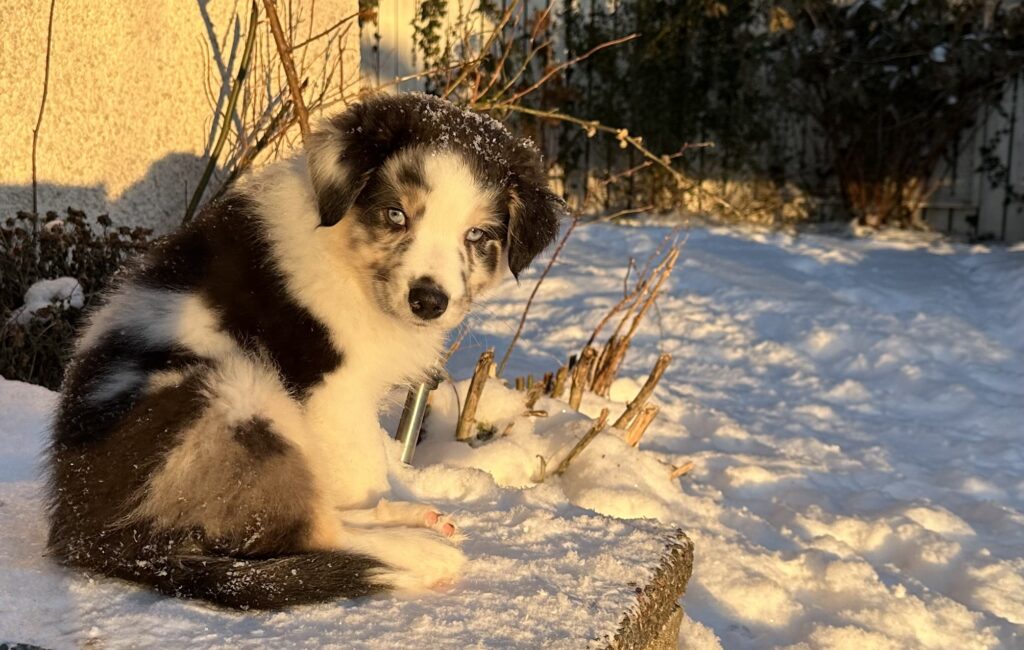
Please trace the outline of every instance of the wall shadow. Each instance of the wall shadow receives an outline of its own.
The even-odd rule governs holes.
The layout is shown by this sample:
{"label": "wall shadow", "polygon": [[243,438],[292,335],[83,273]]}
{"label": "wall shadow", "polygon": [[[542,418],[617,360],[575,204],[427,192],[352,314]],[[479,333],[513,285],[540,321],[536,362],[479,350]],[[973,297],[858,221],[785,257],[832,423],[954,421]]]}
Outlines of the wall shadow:
{"label": "wall shadow", "polygon": [[[82,210],[91,218],[108,213],[116,224],[152,228],[156,234],[165,234],[180,224],[190,197],[201,175],[206,162],[205,158],[189,153],[170,153],[152,163],[145,174],[115,198],[110,196],[109,188],[103,184],[81,186],[44,182],[38,184],[38,209],[41,214],[50,211],[62,213],[69,207]],[[14,216],[17,211],[32,211],[32,188],[30,184],[0,184],[0,219]],[[220,185],[223,174],[217,169],[207,189],[206,196],[210,196]]]}

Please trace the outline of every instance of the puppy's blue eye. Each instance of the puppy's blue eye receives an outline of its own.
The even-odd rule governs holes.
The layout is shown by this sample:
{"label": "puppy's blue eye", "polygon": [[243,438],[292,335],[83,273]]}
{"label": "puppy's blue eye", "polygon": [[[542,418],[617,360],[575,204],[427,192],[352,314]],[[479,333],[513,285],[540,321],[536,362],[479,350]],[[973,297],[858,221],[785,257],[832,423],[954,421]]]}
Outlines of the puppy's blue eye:
{"label": "puppy's blue eye", "polygon": [[406,215],[401,209],[392,208],[387,210],[387,218],[390,223],[397,226],[406,226]]}
{"label": "puppy's blue eye", "polygon": [[481,240],[485,235],[484,231],[478,228],[472,228],[467,231],[465,238],[467,242],[477,242]]}

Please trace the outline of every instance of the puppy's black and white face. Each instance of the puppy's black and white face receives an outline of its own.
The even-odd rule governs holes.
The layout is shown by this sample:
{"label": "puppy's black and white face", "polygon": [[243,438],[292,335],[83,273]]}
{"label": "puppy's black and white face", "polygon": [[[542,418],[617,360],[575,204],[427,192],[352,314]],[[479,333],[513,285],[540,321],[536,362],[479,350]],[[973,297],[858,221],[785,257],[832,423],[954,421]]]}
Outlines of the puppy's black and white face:
{"label": "puppy's black and white face", "polygon": [[477,298],[500,279],[506,267],[516,275],[555,237],[564,204],[548,190],[538,154],[529,144],[513,139],[500,124],[423,94],[373,98],[336,118],[312,141],[308,159],[323,228],[337,229],[347,262],[357,266],[380,310],[416,326],[449,328],[459,324]]}
{"label": "puppy's black and white face", "polygon": [[395,154],[372,176],[355,202],[347,232],[353,258],[368,271],[374,297],[382,310],[396,317],[420,325],[434,323],[445,328],[455,326],[464,316],[475,298],[499,279],[505,256],[506,226],[503,220],[499,188],[489,187],[474,174],[468,162],[459,153],[416,147]]}

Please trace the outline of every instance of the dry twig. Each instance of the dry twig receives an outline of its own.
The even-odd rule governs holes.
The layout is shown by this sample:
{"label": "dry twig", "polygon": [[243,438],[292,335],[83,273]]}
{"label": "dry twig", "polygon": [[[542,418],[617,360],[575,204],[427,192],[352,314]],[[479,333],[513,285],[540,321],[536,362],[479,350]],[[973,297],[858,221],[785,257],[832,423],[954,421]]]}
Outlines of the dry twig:
{"label": "dry twig", "polygon": [[530,386],[527,392],[527,395],[525,403],[528,410],[532,411],[537,401],[544,392],[545,386],[544,382],[538,382]]}
{"label": "dry twig", "polygon": [[590,371],[596,357],[596,351],[589,347],[584,349],[573,371],[572,383],[570,391],[569,405],[573,409],[578,411]]}
{"label": "dry twig", "polygon": [[552,386],[550,393],[551,397],[556,399],[560,398],[564,390],[569,371],[568,366],[561,366],[555,374]]}
{"label": "dry twig", "polygon": [[[550,70],[534,83],[513,95],[505,100],[507,102],[515,102],[535,91],[554,76],[564,71],[568,68],[586,59],[601,50],[623,44],[639,37],[639,34],[635,33],[604,42],[595,46],[586,52],[580,55],[551,68]],[[551,4],[548,8],[550,11]]]}
{"label": "dry twig", "polygon": [[304,144],[308,139],[310,133],[309,118],[306,106],[302,95],[302,91],[296,71],[291,48],[283,31],[276,9],[274,0],[263,0],[272,33],[288,84],[296,116]]}
{"label": "dry twig", "polygon": [[43,119],[48,92],[51,54],[53,18],[56,0],[51,0],[49,11],[46,46],[43,90],[36,124],[33,130],[31,160],[32,170],[32,214],[38,214],[37,182],[37,153],[38,137]]}
{"label": "dry twig", "polygon": [[682,476],[686,474],[690,471],[695,467],[695,463],[693,461],[689,461],[673,469],[669,476],[670,480],[673,480]]}
{"label": "dry twig", "polygon": [[247,34],[239,69],[231,89],[221,126],[221,131],[208,159],[202,175],[194,191],[184,216],[182,223],[188,223],[194,215],[212,175],[231,128],[231,119],[248,73],[256,38],[256,29],[258,21],[258,5],[253,0]]}
{"label": "dry twig", "polygon": [[550,271],[569,238],[579,222],[578,214],[573,219],[554,251],[546,266],[537,281],[528,299],[513,337],[500,362],[497,369],[497,376],[501,376],[512,352],[523,331],[530,309],[540,287]]}
{"label": "dry twig", "polygon": [[608,408],[603,408],[598,418],[592,426],[574,446],[569,453],[558,465],[551,475],[560,476],[567,470],[570,464],[605,427],[609,413]]}
{"label": "dry twig", "polygon": [[646,405],[630,426],[627,433],[626,442],[633,447],[637,447],[647,429],[656,417],[659,411],[658,405]]}
{"label": "dry twig", "polygon": [[642,320],[660,293],[661,287],[673,270],[680,251],[679,247],[674,247],[669,252],[661,264],[652,273],[652,277],[656,275],[657,279],[646,293],[646,297],[632,320],[629,330],[620,337],[619,332],[634,308],[644,296],[643,292],[639,293],[636,300],[626,313],[619,326],[608,342],[607,353],[603,355],[602,364],[598,368],[590,389],[598,395],[607,396],[613,382]]}
{"label": "dry twig", "polygon": [[328,28],[314,35],[299,43],[293,45],[289,48],[291,52],[298,50],[324,37],[343,25],[357,18],[361,18],[365,20],[372,20],[376,14],[376,10],[371,9],[351,14],[343,18]]}
{"label": "dry twig", "polygon": [[490,373],[494,355],[493,349],[488,349],[481,356],[476,365],[462,410],[459,417],[456,430],[456,440],[465,441],[473,437],[476,410],[485,385]]}
{"label": "dry twig", "polygon": [[625,428],[630,424],[649,399],[665,371],[671,361],[671,355],[664,353],[659,356],[656,363],[644,385],[627,407],[623,413],[616,421],[613,426],[616,428]]}

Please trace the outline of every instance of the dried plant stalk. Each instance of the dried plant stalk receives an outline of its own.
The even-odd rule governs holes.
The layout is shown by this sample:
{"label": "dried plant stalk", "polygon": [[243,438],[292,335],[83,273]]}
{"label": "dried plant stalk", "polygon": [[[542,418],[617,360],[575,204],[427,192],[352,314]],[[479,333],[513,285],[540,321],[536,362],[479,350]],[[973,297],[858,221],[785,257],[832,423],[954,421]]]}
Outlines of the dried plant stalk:
{"label": "dried plant stalk", "polygon": [[55,0],[51,0],[49,10],[46,45],[43,89],[36,124],[33,130],[31,155],[32,199],[32,213],[38,215],[37,186],[37,158],[38,138],[42,123],[48,94],[51,53]]}
{"label": "dried plant stalk", "polygon": [[644,406],[652,394],[665,371],[671,361],[671,355],[663,353],[659,357],[646,382],[634,399],[628,405],[626,409],[613,425],[616,428],[627,428]]}
{"label": "dried plant stalk", "polygon": [[601,349],[601,352],[595,364],[595,376],[594,381],[596,382],[602,371],[606,366],[610,357],[616,348],[618,339],[615,335],[612,335]]}
{"label": "dried plant stalk", "polygon": [[307,142],[310,134],[309,118],[307,109],[302,94],[302,89],[296,71],[291,47],[283,31],[276,9],[274,0],[263,0],[264,5],[279,56],[284,70],[303,142]]}
{"label": "dried plant stalk", "polygon": [[512,352],[522,333],[531,307],[541,285],[544,281],[579,222],[578,215],[573,217],[572,221],[559,242],[547,264],[538,279],[531,293],[525,306],[515,333],[498,366],[497,375],[501,376]]}
{"label": "dried plant stalk", "polygon": [[523,391],[525,387],[525,382],[524,377],[520,376],[514,379],[514,386],[517,391]]}
{"label": "dried plant stalk", "polygon": [[597,420],[587,432],[574,446],[566,457],[561,461],[552,474],[558,476],[562,475],[567,469],[572,461],[576,458],[605,427],[609,413],[608,408],[603,408]]}
{"label": "dried plant stalk", "polygon": [[664,282],[672,272],[680,252],[679,247],[674,247],[667,255],[658,272],[657,279],[648,293],[642,305],[633,318],[629,330],[620,337],[613,335],[615,340],[614,349],[610,348],[605,360],[605,364],[599,368],[591,385],[591,390],[596,394],[607,397],[610,387],[618,373],[626,353],[630,347],[631,341],[644,317],[657,298]]}
{"label": "dried plant stalk", "polygon": [[587,347],[583,352],[574,370],[570,392],[569,404],[572,409],[578,410],[581,402],[583,393],[590,370],[596,357],[596,353],[593,348]]}
{"label": "dried plant stalk", "polygon": [[690,471],[695,467],[695,463],[693,461],[689,461],[685,463],[673,469],[673,470],[670,474],[670,480],[673,480],[682,476],[686,474]]}
{"label": "dried plant stalk", "polygon": [[628,431],[626,440],[629,445],[633,447],[637,446],[645,433],[647,429],[656,417],[659,411],[658,405],[646,405],[630,426]]}
{"label": "dried plant stalk", "polygon": [[536,382],[527,390],[526,405],[527,409],[532,411],[537,401],[544,392],[545,384],[541,382]]}
{"label": "dried plant stalk", "polygon": [[[671,232],[649,256],[643,269],[639,274],[633,291],[624,290],[623,298],[609,310],[595,328],[584,347],[591,346],[605,325],[620,311],[625,310],[617,326],[603,348],[595,369],[595,375],[591,390],[606,383],[610,387],[611,382],[604,379],[609,370],[611,361],[618,353],[622,343],[620,335],[631,315],[647,294],[653,279],[660,276],[669,260],[666,253],[660,262],[652,268],[651,264],[670,242],[672,234]],[[623,355],[626,350],[621,350]]]}
{"label": "dried plant stalk", "polygon": [[550,393],[551,397],[556,399],[560,398],[564,391],[566,381],[568,377],[568,366],[561,366],[555,374],[552,386]]}
{"label": "dried plant stalk", "polygon": [[231,130],[232,117],[248,73],[256,38],[256,29],[258,22],[258,6],[254,0],[251,6],[251,11],[246,38],[244,42],[242,58],[235,78],[232,84],[221,127],[220,133],[210,154],[201,177],[193,193],[183,218],[182,225],[188,223],[194,215],[197,209],[212,175],[217,165],[218,159]]}
{"label": "dried plant stalk", "polygon": [[488,349],[482,354],[477,363],[472,377],[463,408],[460,414],[456,430],[456,440],[465,441],[473,437],[475,421],[475,415],[481,394],[491,371],[494,355],[494,349]]}

